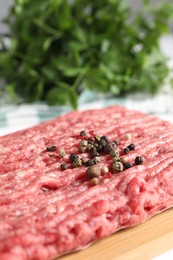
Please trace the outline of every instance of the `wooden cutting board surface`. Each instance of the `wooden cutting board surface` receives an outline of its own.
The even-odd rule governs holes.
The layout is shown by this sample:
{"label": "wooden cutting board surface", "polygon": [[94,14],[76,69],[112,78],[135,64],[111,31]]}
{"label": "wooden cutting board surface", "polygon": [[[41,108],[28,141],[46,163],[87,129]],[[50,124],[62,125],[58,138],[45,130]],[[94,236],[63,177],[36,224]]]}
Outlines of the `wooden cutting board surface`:
{"label": "wooden cutting board surface", "polygon": [[63,260],[126,260],[148,260],[165,252],[168,250],[173,249],[173,209],[170,209],[164,212],[163,212],[158,215],[153,217],[146,222],[135,227],[119,231],[107,238],[101,240],[92,245],[84,250],[67,255],[60,258]]}

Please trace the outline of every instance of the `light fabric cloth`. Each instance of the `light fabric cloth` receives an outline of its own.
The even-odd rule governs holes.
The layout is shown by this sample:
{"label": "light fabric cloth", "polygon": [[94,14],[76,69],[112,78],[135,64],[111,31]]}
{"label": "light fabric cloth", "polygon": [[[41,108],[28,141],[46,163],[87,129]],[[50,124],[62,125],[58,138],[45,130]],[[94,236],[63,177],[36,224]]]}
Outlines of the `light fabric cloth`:
{"label": "light fabric cloth", "polygon": [[[123,98],[114,98],[107,96],[106,97],[100,94],[90,92],[86,91],[80,96],[79,101],[79,110],[101,108],[116,104],[118,104],[126,107],[132,109],[143,111],[143,112],[156,115],[166,120],[173,122],[173,90],[165,87],[162,91],[153,96],[139,93],[132,95],[127,96]],[[44,121],[66,113],[72,110],[69,106],[49,106],[43,103],[39,103],[35,104],[23,104],[19,106],[12,105],[0,106],[0,135],[3,135],[32,126]]]}

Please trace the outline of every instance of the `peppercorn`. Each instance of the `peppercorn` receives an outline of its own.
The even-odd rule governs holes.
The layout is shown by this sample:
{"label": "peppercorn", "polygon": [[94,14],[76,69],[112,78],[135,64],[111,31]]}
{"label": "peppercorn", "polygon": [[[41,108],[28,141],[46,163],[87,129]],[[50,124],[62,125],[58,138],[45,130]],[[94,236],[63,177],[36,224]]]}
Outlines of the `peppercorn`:
{"label": "peppercorn", "polygon": [[96,135],[95,134],[94,138],[98,143],[100,140],[100,136]]}
{"label": "peppercorn", "polygon": [[101,174],[105,175],[108,171],[109,173],[109,171],[108,167],[104,166],[101,168]]}
{"label": "peppercorn", "polygon": [[96,147],[92,147],[89,151],[90,151],[91,157],[94,158],[95,156],[99,156],[98,152],[97,151]]}
{"label": "peppercorn", "polygon": [[119,153],[118,149],[112,149],[110,153],[110,156],[113,157],[117,157],[118,158],[119,157]]}
{"label": "peppercorn", "polygon": [[138,165],[143,164],[143,158],[141,156],[137,156],[135,159],[135,164]]}
{"label": "peppercorn", "polygon": [[109,154],[112,150],[117,148],[116,144],[112,142],[108,142],[104,147],[104,152],[107,154]]}
{"label": "peppercorn", "polygon": [[64,150],[62,149],[60,149],[59,154],[60,157],[62,158],[66,157],[64,156],[66,155]]}
{"label": "peppercorn", "polygon": [[85,131],[81,131],[80,134],[80,136],[86,136],[86,132]]}
{"label": "peppercorn", "polygon": [[86,147],[84,146],[79,146],[78,149],[79,153],[84,153],[86,151]]}
{"label": "peppercorn", "polygon": [[119,159],[119,158],[115,156],[116,157],[112,157],[112,161],[113,163],[120,160]]}
{"label": "peppercorn", "polygon": [[117,172],[123,171],[123,165],[120,161],[116,161],[115,164],[114,162],[112,166],[114,170],[119,171]]}
{"label": "peppercorn", "polygon": [[100,140],[101,139],[107,140],[105,141],[108,142],[109,138],[108,140],[108,136],[101,136]]}
{"label": "peppercorn", "polygon": [[96,166],[91,166],[87,168],[86,173],[86,174],[89,179],[91,179],[95,177],[97,177],[97,178],[101,175],[101,171],[100,167]]}
{"label": "peppercorn", "polygon": [[88,142],[87,140],[82,140],[79,142],[79,146],[87,146]]}
{"label": "peppercorn", "polygon": [[65,163],[62,163],[60,166],[60,167],[62,170],[66,170],[68,167],[69,166]]}
{"label": "peppercorn", "polygon": [[71,154],[69,160],[70,158],[70,162],[75,162],[79,157],[77,154],[73,153]]}
{"label": "peppercorn", "polygon": [[135,148],[135,146],[132,142],[130,145],[129,144],[127,148],[130,150],[134,150]]}
{"label": "peppercorn", "polygon": [[74,167],[78,167],[82,166],[82,162],[83,162],[81,158],[76,159],[73,163],[72,163]]}
{"label": "peppercorn", "polygon": [[122,164],[125,164],[126,163],[124,158],[122,157],[120,157],[119,160]]}
{"label": "peppercorn", "polygon": [[102,152],[103,150],[103,146],[100,144],[99,143],[96,147],[98,153]]}
{"label": "peppercorn", "polygon": [[92,184],[94,185],[98,185],[99,181],[99,179],[95,177],[91,179]]}
{"label": "peppercorn", "polygon": [[86,147],[86,150],[89,151],[90,151],[90,149],[94,146],[92,144],[88,144]]}
{"label": "peppercorn", "polygon": [[128,162],[124,164],[124,168],[127,169],[132,167],[132,164]]}
{"label": "peppercorn", "polygon": [[96,164],[100,162],[100,157],[99,156],[95,156],[93,159],[94,163]]}
{"label": "peppercorn", "polygon": [[127,146],[124,150],[124,153],[127,154],[131,151],[130,150]]}
{"label": "peppercorn", "polygon": [[86,161],[85,165],[88,167],[88,166],[92,166],[96,163],[92,160],[93,159]]}
{"label": "peppercorn", "polygon": [[118,147],[119,141],[118,140],[114,140],[113,143],[115,143]]}
{"label": "peppercorn", "polygon": [[101,138],[99,142],[99,144],[103,146],[103,147],[106,146],[107,142],[106,140]]}
{"label": "peppercorn", "polygon": [[51,152],[57,151],[56,150],[56,146],[49,146],[51,147],[47,147],[46,150],[46,151]]}
{"label": "peppercorn", "polygon": [[90,138],[89,140],[88,138],[88,144],[93,145],[94,145],[95,141],[94,143],[94,140]]}
{"label": "peppercorn", "polygon": [[130,133],[126,133],[124,136],[124,138],[128,140],[131,139],[131,134]]}

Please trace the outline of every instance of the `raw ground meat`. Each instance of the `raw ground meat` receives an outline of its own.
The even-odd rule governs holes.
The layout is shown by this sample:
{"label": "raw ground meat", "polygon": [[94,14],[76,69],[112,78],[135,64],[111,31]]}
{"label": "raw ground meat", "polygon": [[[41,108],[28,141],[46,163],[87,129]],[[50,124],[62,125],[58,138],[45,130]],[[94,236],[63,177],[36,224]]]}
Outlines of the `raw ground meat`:
{"label": "raw ground meat", "polygon": [[[113,106],[104,109],[70,113],[28,129],[0,137],[0,260],[45,260],[68,253],[74,250],[79,249],[120,229],[130,227],[143,222],[162,211],[173,206],[173,125],[158,118],[117,106]],[[94,186],[86,175],[86,166],[72,168],[69,159],[70,153],[78,153],[78,144],[81,139],[80,132],[86,130],[87,137],[91,137],[95,134],[100,136],[107,135],[110,140],[119,139],[119,149],[122,157],[127,161],[133,163],[133,167],[114,174],[110,174],[99,177],[99,184]],[[53,152],[47,152],[45,148],[53,145],[57,146],[56,153],[62,148],[67,153],[63,159]],[[102,153],[99,165],[110,167],[112,158]],[[137,148],[127,154],[123,154],[123,149],[133,142]],[[134,165],[135,156],[142,156],[144,162],[140,165]],[[70,168],[61,171],[60,164],[66,162]],[[131,140],[125,138],[125,134],[131,134]],[[85,152],[79,156],[89,156]]]}

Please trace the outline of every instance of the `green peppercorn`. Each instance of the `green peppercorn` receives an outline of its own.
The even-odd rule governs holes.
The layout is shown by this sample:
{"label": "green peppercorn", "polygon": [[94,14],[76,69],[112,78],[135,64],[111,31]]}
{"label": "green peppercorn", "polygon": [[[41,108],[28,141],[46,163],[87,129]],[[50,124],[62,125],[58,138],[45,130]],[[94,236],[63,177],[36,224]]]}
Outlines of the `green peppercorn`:
{"label": "green peppercorn", "polygon": [[51,152],[57,151],[56,150],[56,146],[49,146],[51,147],[47,147],[46,150],[46,151]]}
{"label": "green peppercorn", "polygon": [[96,164],[100,162],[100,157],[99,156],[95,156],[93,159],[94,163]]}
{"label": "green peppercorn", "polygon": [[135,159],[135,164],[138,165],[143,164],[143,158],[141,156],[137,156]]}
{"label": "green peppercorn", "polygon": [[66,154],[64,150],[62,149],[60,149],[59,154],[60,157],[63,158],[64,158]]}
{"label": "green peppercorn", "polygon": [[72,163],[74,167],[78,167],[82,166],[82,162],[83,162],[81,158],[76,159],[73,163]]}
{"label": "green peppercorn", "polygon": [[89,151],[90,151],[90,149],[94,146],[92,144],[88,144],[86,147],[86,150]]}
{"label": "green peppercorn", "polygon": [[60,166],[60,167],[62,170],[66,170],[68,167],[69,166],[65,163],[62,163]]}
{"label": "green peppercorn", "polygon": [[135,146],[132,142],[130,145],[129,144],[127,148],[130,150],[134,150],[135,148]]}
{"label": "green peppercorn", "polygon": [[100,136],[96,135],[95,134],[94,138],[98,143],[100,140]]}
{"label": "green peppercorn", "polygon": [[118,158],[119,157],[119,153],[118,149],[112,149],[110,153],[110,156],[113,157],[117,157]]}
{"label": "green peppercorn", "polygon": [[119,171],[117,172],[123,171],[123,164],[119,161],[115,161],[117,162],[114,162],[112,166],[114,170]]}
{"label": "green peppercorn", "polygon": [[70,158],[70,162],[72,162],[72,163],[76,161],[79,157],[77,154],[73,153],[71,154],[69,160]]}
{"label": "green peppercorn", "polygon": [[82,140],[79,142],[79,146],[87,146],[88,145],[88,141],[86,140]]}

